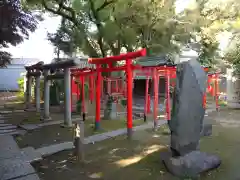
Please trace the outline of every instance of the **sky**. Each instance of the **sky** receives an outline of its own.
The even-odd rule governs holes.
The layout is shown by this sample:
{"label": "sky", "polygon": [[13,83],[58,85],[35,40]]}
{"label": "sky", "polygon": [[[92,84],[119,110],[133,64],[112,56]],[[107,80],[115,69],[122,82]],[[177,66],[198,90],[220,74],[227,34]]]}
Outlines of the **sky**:
{"label": "sky", "polygon": [[[60,18],[58,17],[54,17],[46,15],[45,20],[38,25],[38,29],[33,33],[31,33],[29,39],[20,44],[15,47],[11,47],[7,50],[13,55],[13,58],[37,58],[46,63],[50,63],[54,56],[54,48],[47,39],[47,33],[55,33],[60,23]],[[176,4],[176,11],[179,12],[183,10],[190,0],[179,0]]]}
{"label": "sky", "polygon": [[15,47],[11,47],[7,50],[12,54],[13,58],[37,58],[46,63],[51,62],[54,56],[54,48],[47,39],[47,33],[55,33],[60,23],[60,18],[58,17],[54,17],[47,15],[46,14],[45,19],[45,20],[39,23],[37,30],[33,33],[31,33],[28,40],[24,40],[24,42],[20,44]]}

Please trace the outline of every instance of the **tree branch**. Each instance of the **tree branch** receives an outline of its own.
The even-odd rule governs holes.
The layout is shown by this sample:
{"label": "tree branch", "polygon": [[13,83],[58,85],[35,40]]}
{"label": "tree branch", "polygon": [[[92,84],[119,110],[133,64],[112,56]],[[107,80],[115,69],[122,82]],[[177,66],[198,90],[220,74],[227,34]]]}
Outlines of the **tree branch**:
{"label": "tree branch", "polygon": [[103,4],[95,10],[98,12],[102,10],[106,7],[109,6],[109,5],[114,3],[115,2],[117,1],[115,0],[109,0],[111,1],[105,0]]}
{"label": "tree branch", "polygon": [[45,9],[50,12],[56,15],[62,16],[63,18],[67,19],[75,24],[74,19],[74,18],[68,15],[61,11],[61,10],[63,6],[62,2],[63,2],[62,0],[59,4],[59,6],[57,10],[55,10],[50,8],[47,4],[45,0],[42,0],[42,4]]}
{"label": "tree branch", "polygon": [[[85,40],[86,44],[88,47],[91,54],[94,54],[94,56],[99,56],[95,53],[95,49],[94,48],[89,41],[86,34],[85,35],[84,28],[81,27],[81,23],[78,22],[75,11],[71,8],[64,5],[64,0],[61,0],[59,4],[58,2],[58,8],[57,10],[50,8],[47,4],[46,0],[41,0],[43,7],[48,11],[56,15],[58,15],[65,19],[70,21],[71,22],[81,31],[82,31],[84,40]],[[64,10],[70,13],[70,15],[67,14],[62,11],[63,10]]]}

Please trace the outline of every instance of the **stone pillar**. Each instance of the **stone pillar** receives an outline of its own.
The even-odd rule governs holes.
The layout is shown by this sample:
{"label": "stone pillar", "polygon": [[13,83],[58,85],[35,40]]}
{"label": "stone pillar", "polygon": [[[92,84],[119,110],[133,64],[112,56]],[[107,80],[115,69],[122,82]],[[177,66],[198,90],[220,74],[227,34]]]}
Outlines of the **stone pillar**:
{"label": "stone pillar", "polygon": [[64,112],[65,110],[64,115],[64,125],[70,127],[72,126],[71,113],[71,81],[70,68],[65,68],[64,71]]}
{"label": "stone pillar", "polygon": [[240,92],[240,82],[239,75],[237,75],[233,76],[233,69],[227,69],[227,89],[226,87],[227,95],[227,106],[230,108],[240,108],[240,96],[239,98]]}
{"label": "stone pillar", "polygon": [[23,75],[24,81],[24,88],[23,86],[24,90],[24,94],[26,98],[26,94],[27,84],[27,73]]}
{"label": "stone pillar", "polygon": [[40,76],[36,76],[35,81],[36,79],[35,84],[35,100],[36,108],[36,112],[40,112],[41,111],[40,106]]}
{"label": "stone pillar", "polygon": [[26,105],[26,109],[29,109],[31,104],[31,94],[32,80],[32,76],[31,76],[27,74],[26,77],[27,77],[26,86],[25,101]]}
{"label": "stone pillar", "polygon": [[44,70],[44,114],[43,118],[44,120],[48,120],[52,119],[50,117],[49,105],[50,99],[50,82],[47,77],[49,74],[49,70]]}

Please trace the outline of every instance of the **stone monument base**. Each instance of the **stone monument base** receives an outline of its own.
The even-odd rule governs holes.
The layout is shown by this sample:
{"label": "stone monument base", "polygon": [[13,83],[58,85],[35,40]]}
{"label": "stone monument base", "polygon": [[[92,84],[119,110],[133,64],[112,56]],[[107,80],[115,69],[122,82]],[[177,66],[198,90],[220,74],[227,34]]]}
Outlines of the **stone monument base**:
{"label": "stone monument base", "polygon": [[201,136],[211,136],[212,134],[212,124],[204,124],[201,132]]}
{"label": "stone monument base", "polygon": [[197,151],[193,151],[183,156],[173,157],[172,158],[172,154],[169,150],[169,152],[165,152],[161,154],[161,159],[164,163],[164,164],[168,171],[174,175],[179,177],[192,178],[196,177],[201,173],[217,168],[221,163],[221,161],[219,157],[203,152]]}

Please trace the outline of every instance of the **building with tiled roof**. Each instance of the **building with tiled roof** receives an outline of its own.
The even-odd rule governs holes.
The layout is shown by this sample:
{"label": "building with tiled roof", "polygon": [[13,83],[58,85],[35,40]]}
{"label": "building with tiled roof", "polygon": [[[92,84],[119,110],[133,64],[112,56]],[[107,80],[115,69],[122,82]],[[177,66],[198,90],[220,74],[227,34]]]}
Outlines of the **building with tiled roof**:
{"label": "building with tiled roof", "polygon": [[18,81],[21,77],[21,74],[25,72],[25,66],[27,66],[35,64],[39,62],[41,60],[34,58],[13,58],[13,59],[9,65],[8,64],[6,68],[0,68],[0,91],[18,91],[19,89],[18,85]]}

